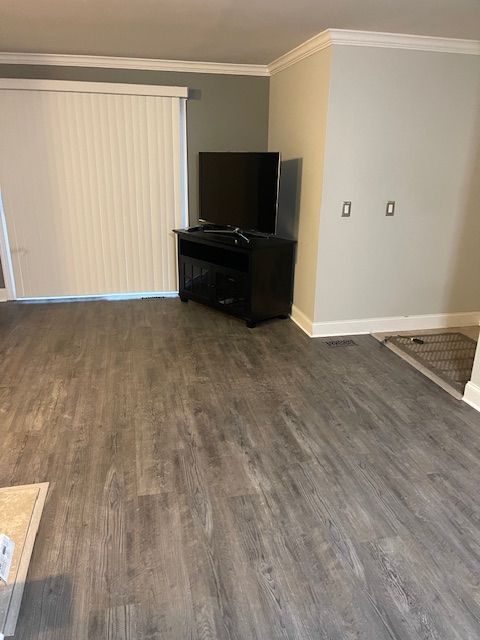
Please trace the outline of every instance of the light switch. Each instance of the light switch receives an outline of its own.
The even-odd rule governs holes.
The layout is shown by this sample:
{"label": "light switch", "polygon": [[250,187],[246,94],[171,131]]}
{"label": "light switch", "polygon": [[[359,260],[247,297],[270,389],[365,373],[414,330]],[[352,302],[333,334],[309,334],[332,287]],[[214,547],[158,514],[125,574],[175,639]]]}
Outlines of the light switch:
{"label": "light switch", "polygon": [[386,216],[392,216],[394,215],[395,207],[395,201],[389,201],[387,202],[386,211]]}
{"label": "light switch", "polygon": [[342,208],[342,217],[350,217],[351,211],[351,201],[344,201]]}

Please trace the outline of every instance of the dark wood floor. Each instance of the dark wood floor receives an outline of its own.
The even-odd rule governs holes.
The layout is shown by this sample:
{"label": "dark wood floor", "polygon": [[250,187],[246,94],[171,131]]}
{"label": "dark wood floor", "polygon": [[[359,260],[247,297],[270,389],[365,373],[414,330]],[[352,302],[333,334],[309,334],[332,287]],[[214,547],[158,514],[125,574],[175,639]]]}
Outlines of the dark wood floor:
{"label": "dark wood floor", "polygon": [[0,486],[48,481],[51,485],[30,568],[15,640],[326,639],[410,639],[479,640],[480,628],[480,415],[436,386],[371,337],[356,337],[357,347],[330,348],[320,339],[308,339],[291,321],[277,321],[249,330],[240,322],[194,304],[155,299],[142,301],[0,306]]}

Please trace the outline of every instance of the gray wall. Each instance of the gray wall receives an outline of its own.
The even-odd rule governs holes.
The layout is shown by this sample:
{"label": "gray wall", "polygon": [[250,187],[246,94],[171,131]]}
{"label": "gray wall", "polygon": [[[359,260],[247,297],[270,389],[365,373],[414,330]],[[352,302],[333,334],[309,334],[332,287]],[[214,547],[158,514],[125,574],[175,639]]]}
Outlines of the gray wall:
{"label": "gray wall", "polygon": [[[0,77],[68,80],[186,86],[190,89],[187,104],[187,131],[189,187],[189,204],[190,222],[195,223],[198,218],[198,151],[267,151],[268,139],[268,118],[269,78],[265,77],[168,72],[70,67],[11,65],[0,65]],[[3,280],[0,264],[0,287]]]}
{"label": "gray wall", "polygon": [[[480,60],[478,56],[359,47],[333,47],[323,190],[320,223],[315,321],[336,321],[382,317],[479,311],[480,302]],[[351,218],[340,218],[343,200],[352,200]],[[386,200],[395,200],[397,205],[395,217],[385,217]]]}

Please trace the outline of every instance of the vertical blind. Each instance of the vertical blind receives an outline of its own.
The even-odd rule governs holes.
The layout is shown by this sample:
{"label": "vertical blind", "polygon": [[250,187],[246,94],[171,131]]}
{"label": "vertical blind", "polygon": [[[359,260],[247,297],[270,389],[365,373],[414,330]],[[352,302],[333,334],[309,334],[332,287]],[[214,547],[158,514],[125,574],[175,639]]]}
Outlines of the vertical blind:
{"label": "vertical blind", "polygon": [[7,225],[16,291],[19,298],[155,292],[176,291],[175,240],[171,229],[183,225],[185,209],[185,100],[179,97],[88,92],[3,89],[0,93],[0,186]]}

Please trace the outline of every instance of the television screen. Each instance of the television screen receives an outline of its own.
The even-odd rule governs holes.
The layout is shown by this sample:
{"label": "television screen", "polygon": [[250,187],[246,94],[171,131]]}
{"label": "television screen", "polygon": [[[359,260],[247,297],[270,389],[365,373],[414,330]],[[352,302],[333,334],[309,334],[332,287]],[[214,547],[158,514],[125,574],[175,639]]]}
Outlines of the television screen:
{"label": "television screen", "polygon": [[201,221],[217,225],[238,227],[243,230],[255,230],[270,234],[275,233],[276,227],[280,154],[276,152],[199,152],[199,180],[200,184],[199,215]]}

